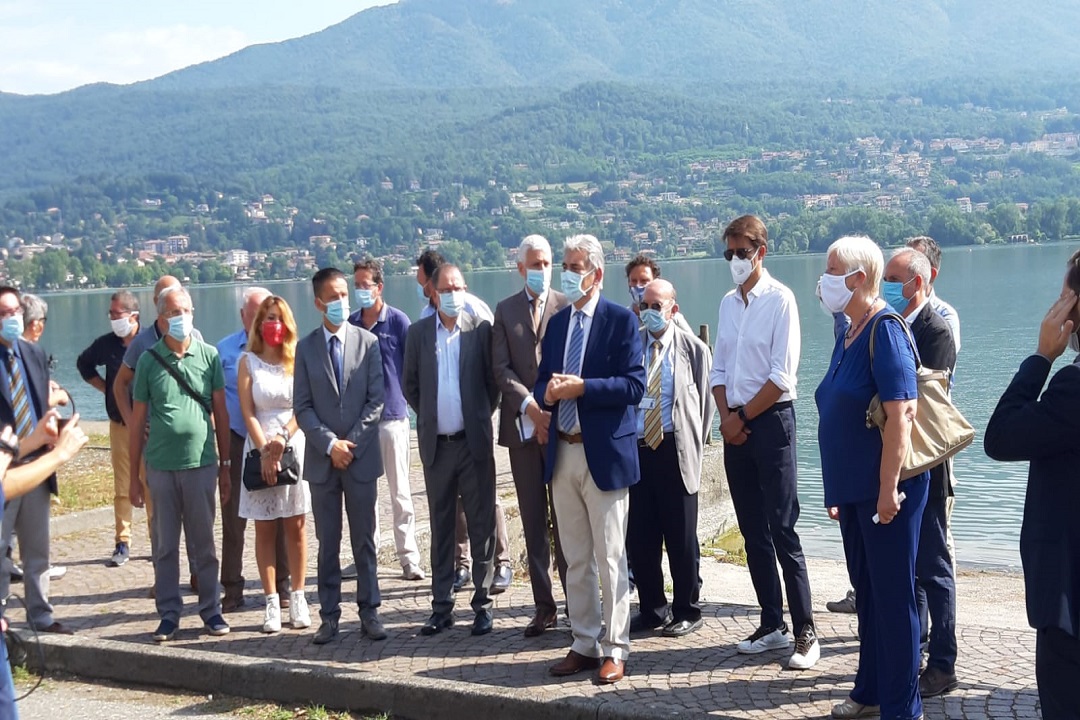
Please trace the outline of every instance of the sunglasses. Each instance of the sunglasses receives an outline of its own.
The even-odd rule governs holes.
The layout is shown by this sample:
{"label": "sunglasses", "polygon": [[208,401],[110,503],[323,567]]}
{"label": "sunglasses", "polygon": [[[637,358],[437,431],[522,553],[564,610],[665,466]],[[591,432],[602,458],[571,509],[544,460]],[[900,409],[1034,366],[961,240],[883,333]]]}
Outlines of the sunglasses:
{"label": "sunglasses", "polygon": [[735,256],[742,260],[753,258],[757,252],[757,248],[738,248],[736,249],[728,249],[724,251],[723,256],[729,263]]}
{"label": "sunglasses", "polygon": [[651,304],[642,301],[639,305],[639,310],[643,311],[651,309],[657,311],[662,311],[666,307],[666,303],[655,302]]}

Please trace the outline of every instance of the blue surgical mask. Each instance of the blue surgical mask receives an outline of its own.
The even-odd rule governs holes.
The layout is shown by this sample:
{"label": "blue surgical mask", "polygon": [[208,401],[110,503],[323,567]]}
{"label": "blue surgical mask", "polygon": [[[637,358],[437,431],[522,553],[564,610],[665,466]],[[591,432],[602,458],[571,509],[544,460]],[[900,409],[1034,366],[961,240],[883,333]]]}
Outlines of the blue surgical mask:
{"label": "blue surgical mask", "polygon": [[551,273],[550,267],[541,270],[533,269],[528,269],[526,275],[526,284],[529,290],[538,296],[544,295],[550,287]]}
{"label": "blue surgical mask", "polygon": [[909,279],[908,283],[895,282],[891,281],[883,281],[881,286],[882,296],[893,309],[899,312],[903,312],[910,302],[910,299],[904,297],[904,287],[911,282]]}
{"label": "blue surgical mask", "polygon": [[168,335],[179,342],[186,340],[191,333],[193,328],[193,315],[189,313],[186,313],[169,318]]}
{"label": "blue surgical mask", "polygon": [[22,313],[18,312],[17,314],[4,319],[0,328],[0,335],[7,343],[12,344],[22,335],[24,329],[24,325]]}
{"label": "blue surgical mask", "polygon": [[425,294],[425,286],[417,283],[416,287],[417,291],[417,295],[420,302],[425,303],[430,302]]}
{"label": "blue surgical mask", "polygon": [[329,323],[334,326],[341,326],[345,321],[349,313],[349,306],[347,298],[340,298],[329,303],[325,303],[326,309],[324,315]]}
{"label": "blue surgical mask", "polygon": [[640,317],[647,330],[651,333],[657,335],[663,333],[667,326],[668,322],[661,311],[650,308],[641,312]]}
{"label": "blue surgical mask", "polygon": [[636,286],[629,286],[629,293],[634,307],[639,306],[643,299],[645,289],[644,285],[640,287]]}
{"label": "blue surgical mask", "polygon": [[582,283],[585,277],[595,271],[591,270],[583,274],[567,270],[563,270],[561,274],[561,285],[563,293],[567,296],[568,300],[572,305],[586,295],[585,290],[582,289]]}
{"label": "blue surgical mask", "polygon": [[439,293],[439,311],[449,317],[457,317],[463,308],[464,302],[464,291],[451,291],[449,292]]}
{"label": "blue surgical mask", "polygon": [[367,309],[373,307],[377,301],[371,289],[356,289],[354,292],[358,307],[362,309]]}

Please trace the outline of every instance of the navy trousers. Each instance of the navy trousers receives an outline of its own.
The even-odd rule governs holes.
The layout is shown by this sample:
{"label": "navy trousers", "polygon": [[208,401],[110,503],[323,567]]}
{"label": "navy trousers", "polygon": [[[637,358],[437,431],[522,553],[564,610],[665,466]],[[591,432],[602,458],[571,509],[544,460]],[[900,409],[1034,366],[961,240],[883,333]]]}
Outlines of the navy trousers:
{"label": "navy trousers", "polygon": [[1080,720],[1080,695],[1076,687],[1080,672],[1080,640],[1057,628],[1038,629],[1036,647],[1036,675],[1043,720]]}
{"label": "navy trousers", "polygon": [[841,506],[839,519],[850,580],[857,594],[860,646],[859,662],[851,697],[856,702],[866,705],[881,705],[881,720],[914,720],[922,715],[922,705],[918,690],[919,648],[920,631],[915,598],[915,562],[924,508],[927,500],[929,478],[924,474],[901,484],[900,488],[906,495],[899,513],[890,524],[874,524],[872,518],[876,512],[877,499]]}
{"label": "navy trousers", "polygon": [[778,628],[783,624],[783,595],[779,575],[776,568],[778,561],[782,570],[794,632],[798,633],[803,624],[813,624],[810,588],[803,551],[795,527],[800,511],[797,489],[797,476],[794,409],[789,402],[777,404],[749,422],[750,435],[743,445],[724,444],[725,470],[740,530],[744,540],[748,567],[761,610],[761,627]]}
{"label": "navy trousers", "polygon": [[942,468],[934,468],[931,472],[928,499],[924,510],[916,561],[916,594],[920,623],[920,640],[928,650],[928,666],[950,673],[954,673],[957,656],[956,621],[956,590],[953,560],[948,549],[946,507],[948,491],[944,484],[948,481]]}

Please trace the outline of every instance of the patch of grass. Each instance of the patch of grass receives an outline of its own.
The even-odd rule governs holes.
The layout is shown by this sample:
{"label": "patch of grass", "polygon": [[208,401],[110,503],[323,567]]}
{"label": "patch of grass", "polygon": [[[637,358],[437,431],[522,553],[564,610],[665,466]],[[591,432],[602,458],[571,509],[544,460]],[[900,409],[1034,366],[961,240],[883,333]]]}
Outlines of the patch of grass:
{"label": "patch of grass", "polygon": [[58,471],[59,503],[52,511],[56,514],[64,514],[98,508],[112,505],[114,496],[114,478],[111,461],[109,435],[92,434],[86,447],[70,462]]}
{"label": "patch of grass", "polygon": [[12,676],[13,680],[16,685],[29,685],[37,682],[38,676],[24,665],[17,665],[12,671]]}
{"label": "patch of grass", "polygon": [[233,707],[215,708],[219,712],[228,712],[236,717],[242,717],[251,720],[393,720],[389,713],[384,713],[373,715],[327,710],[323,705],[311,704],[305,707],[291,708],[271,703],[258,703],[232,698],[228,698],[235,702]]}
{"label": "patch of grass", "polygon": [[746,556],[743,538],[738,528],[733,527],[711,538],[702,545],[703,554],[712,554],[717,561],[746,567]]}

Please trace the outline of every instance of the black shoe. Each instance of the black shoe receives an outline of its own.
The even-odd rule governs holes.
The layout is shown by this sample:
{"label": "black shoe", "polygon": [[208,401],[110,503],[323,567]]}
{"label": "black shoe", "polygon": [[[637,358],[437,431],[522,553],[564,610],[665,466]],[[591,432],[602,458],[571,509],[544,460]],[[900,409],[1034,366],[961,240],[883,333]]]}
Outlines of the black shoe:
{"label": "black shoe", "polygon": [[476,613],[471,632],[474,636],[484,635],[490,633],[493,627],[492,614],[490,610],[481,610]]}
{"label": "black shoe", "polygon": [[919,692],[921,697],[925,698],[938,696],[954,690],[958,687],[958,681],[954,672],[947,672],[936,667],[928,667],[919,678]]}
{"label": "black shoe", "polygon": [[433,613],[426,623],[421,627],[421,635],[430,636],[437,634],[443,630],[453,628],[455,623],[454,616],[450,613],[445,614]]}
{"label": "black shoe", "polygon": [[699,618],[695,620],[673,620],[664,627],[661,634],[665,637],[681,637],[695,632],[703,626],[703,620]]}
{"label": "black shoe", "polygon": [[338,634],[338,620],[327,620],[322,622],[319,628],[315,634],[312,641],[316,645],[323,645],[332,641]]}
{"label": "black shoe", "polygon": [[454,592],[461,592],[468,585],[470,578],[470,571],[466,568],[462,567],[458,567],[455,573],[453,588]]}
{"label": "black shoe", "polygon": [[503,593],[510,587],[513,577],[513,571],[508,565],[503,565],[496,568],[492,585],[489,594],[494,595]]}
{"label": "black shoe", "polygon": [[361,631],[365,636],[374,641],[378,641],[385,640],[388,635],[383,625],[377,616],[366,619],[361,619]]}
{"label": "black shoe", "polygon": [[658,616],[653,613],[638,612],[631,618],[630,625],[630,633],[636,633],[647,632],[664,626],[670,623],[672,619],[670,615],[665,613],[663,617]]}
{"label": "black shoe", "polygon": [[342,580],[348,580],[357,579],[358,575],[356,564],[352,563],[341,570],[341,574]]}

